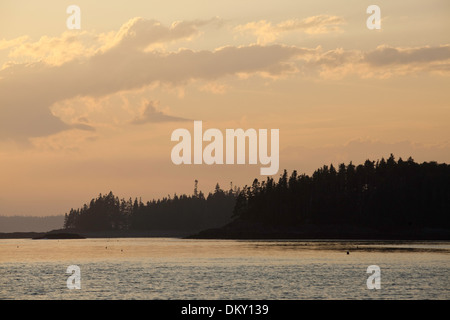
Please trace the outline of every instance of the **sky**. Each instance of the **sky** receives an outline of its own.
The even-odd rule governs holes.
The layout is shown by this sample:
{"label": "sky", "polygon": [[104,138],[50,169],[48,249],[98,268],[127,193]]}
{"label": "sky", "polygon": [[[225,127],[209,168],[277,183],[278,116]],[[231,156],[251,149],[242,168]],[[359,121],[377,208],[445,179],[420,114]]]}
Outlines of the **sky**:
{"label": "sky", "polygon": [[[112,191],[120,198],[138,197],[145,201],[176,194],[192,194],[195,179],[204,193],[212,191],[218,182],[222,188],[250,185],[255,177],[264,181],[267,177],[260,174],[260,164],[175,165],[171,159],[171,150],[176,144],[170,137],[174,130],[184,128],[193,133],[194,120],[202,121],[205,129],[279,129],[279,171],[272,176],[277,179],[284,169],[310,174],[320,166],[386,158],[392,153],[398,159],[411,157],[416,161],[450,162],[450,18],[450,2],[446,0],[400,0],[396,1],[332,0],[321,1],[216,0],[120,1],[2,0],[0,7],[0,215],[43,216],[61,214],[82,206],[100,193]],[[378,5],[381,13],[381,29],[368,29],[366,22],[371,14],[365,11],[372,4]],[[65,11],[71,4],[80,7],[80,29],[69,29],[66,22],[72,14]]]}

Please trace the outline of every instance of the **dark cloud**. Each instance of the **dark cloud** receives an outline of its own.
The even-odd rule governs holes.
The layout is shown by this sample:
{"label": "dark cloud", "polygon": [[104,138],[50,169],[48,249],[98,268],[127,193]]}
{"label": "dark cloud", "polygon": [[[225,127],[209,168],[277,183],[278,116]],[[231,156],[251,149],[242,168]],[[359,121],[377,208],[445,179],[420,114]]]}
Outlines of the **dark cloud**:
{"label": "dark cloud", "polygon": [[153,102],[149,102],[145,105],[144,112],[129,123],[138,125],[142,124],[151,123],[173,122],[188,121],[192,121],[189,119],[167,115],[162,112],[157,110]]}
{"label": "dark cloud", "polygon": [[383,46],[365,54],[365,61],[371,65],[376,66],[382,66],[396,64],[404,65],[402,64],[421,63],[426,63],[442,61],[450,59],[450,45],[443,45],[445,46],[429,47],[423,47],[404,49]]}

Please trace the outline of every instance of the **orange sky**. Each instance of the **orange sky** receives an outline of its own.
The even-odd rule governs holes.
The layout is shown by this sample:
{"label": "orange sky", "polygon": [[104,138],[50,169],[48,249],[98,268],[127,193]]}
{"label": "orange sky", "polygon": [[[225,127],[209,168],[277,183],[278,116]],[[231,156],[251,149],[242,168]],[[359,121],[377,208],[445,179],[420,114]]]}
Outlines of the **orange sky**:
{"label": "orange sky", "polygon": [[[222,187],[250,185],[254,178],[265,179],[260,173],[260,165],[174,165],[170,157],[172,148],[171,133],[179,127],[193,131],[193,120],[202,120],[204,129],[280,129],[280,174],[284,168],[308,173],[325,164],[347,162],[359,163],[368,158],[375,160],[391,155],[423,161],[450,162],[450,41],[449,1],[445,0],[423,1],[376,1],[381,9],[381,30],[368,30],[366,9],[373,2],[356,0],[336,1],[269,1],[265,0],[225,1],[198,0],[190,1],[112,1],[5,1],[0,3],[0,215],[46,215],[63,214],[73,207],[79,207],[100,193],[112,191],[120,197],[141,197],[145,201],[175,193],[191,193],[197,178],[201,190],[207,193],[219,182]],[[66,8],[74,3],[81,8],[81,30],[68,30]]]}

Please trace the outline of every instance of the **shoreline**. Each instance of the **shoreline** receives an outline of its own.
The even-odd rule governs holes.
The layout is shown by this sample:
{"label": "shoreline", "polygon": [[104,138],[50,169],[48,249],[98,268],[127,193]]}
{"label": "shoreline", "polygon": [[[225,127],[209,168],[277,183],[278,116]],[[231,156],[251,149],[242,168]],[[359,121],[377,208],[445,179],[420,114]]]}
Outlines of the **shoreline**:
{"label": "shoreline", "polygon": [[321,225],[313,224],[308,224],[293,226],[272,226],[246,221],[239,221],[237,220],[223,227],[200,231],[199,233],[188,236],[188,239],[223,239],[246,240],[270,239],[291,240],[374,240],[435,240],[450,241],[450,230],[434,228],[418,227],[391,228],[389,227],[379,228],[351,225],[341,225],[325,224]]}
{"label": "shoreline", "polygon": [[186,230],[152,230],[146,231],[126,230],[89,231],[73,229],[57,229],[46,232],[22,232],[0,233],[0,239],[72,239],[95,238],[166,238],[224,240],[371,240],[422,241],[427,240],[440,241],[450,241],[450,229],[444,228],[413,226],[396,227],[386,226],[381,227],[340,224],[312,224],[290,225],[272,225],[246,220],[237,220],[218,228]]}
{"label": "shoreline", "polygon": [[343,241],[347,240],[352,241],[450,241],[450,231],[446,230],[426,230],[419,233],[399,232],[401,233],[338,233],[316,232],[271,232],[251,231],[225,230],[221,228],[204,230],[199,232],[170,232],[166,231],[150,232],[54,232],[22,232],[0,233],[0,239],[31,239],[35,240],[44,239],[58,239],[58,240],[71,239],[121,238],[171,238],[199,240],[289,240],[309,241],[313,240],[326,241]]}
{"label": "shoreline", "polygon": [[144,231],[90,231],[68,230],[60,229],[58,230],[53,230],[46,232],[14,232],[0,233],[0,239],[32,239],[36,240],[43,239],[56,239],[60,240],[69,239],[74,239],[117,238],[185,238],[193,234],[198,233],[198,231],[180,231],[166,230]]}

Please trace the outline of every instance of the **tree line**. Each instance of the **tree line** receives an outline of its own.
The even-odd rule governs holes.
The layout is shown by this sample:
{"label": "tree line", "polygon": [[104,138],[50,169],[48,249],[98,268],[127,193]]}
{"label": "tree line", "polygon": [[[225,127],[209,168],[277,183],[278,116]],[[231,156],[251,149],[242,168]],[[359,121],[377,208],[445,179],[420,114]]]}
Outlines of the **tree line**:
{"label": "tree line", "polygon": [[267,225],[292,226],[306,224],[336,224],[358,226],[376,226],[382,228],[417,227],[450,228],[450,165],[433,162],[417,163],[411,158],[405,161],[392,155],[387,160],[383,159],[376,161],[367,160],[359,165],[341,163],[338,167],[324,165],[311,175],[299,174],[294,170],[289,176],[286,170],[280,176],[277,182],[271,177],[261,182],[256,178],[250,186],[223,191],[217,183],[215,190],[206,196],[197,189],[197,181],[192,195],[176,195],[144,203],[137,199],[120,200],[111,192],[105,195],[100,195],[89,203],[78,209],[72,209],[65,215],[64,228],[88,231],[123,230],[149,231],[154,230],[174,230],[195,231],[220,227],[234,220],[257,222]]}
{"label": "tree line", "polygon": [[89,203],[78,209],[71,209],[69,213],[65,214],[64,229],[74,229],[82,231],[99,231],[122,230],[145,231],[160,230],[183,231],[198,231],[206,228],[219,227],[231,221],[231,213],[234,207],[236,196],[240,191],[238,187],[227,191],[222,190],[217,183],[215,189],[206,196],[202,191],[198,191],[198,181],[196,180],[193,195],[175,195],[143,203],[141,199],[120,199],[111,192],[105,195],[100,194],[97,198],[93,199]]}
{"label": "tree line", "polygon": [[367,160],[362,164],[355,166],[351,161],[348,165],[340,164],[336,169],[332,164],[318,169],[310,176],[305,174],[299,175],[294,171],[289,175],[285,170],[276,183],[270,176],[266,181],[260,182],[255,178],[251,186],[245,186],[238,195],[233,213],[234,217],[244,220],[256,221],[271,225],[332,224],[363,226],[375,226],[386,229],[404,227],[450,228],[450,165],[433,162],[418,164],[411,157],[406,161],[399,158],[397,162],[392,154],[387,160],[383,159],[376,162]]}

